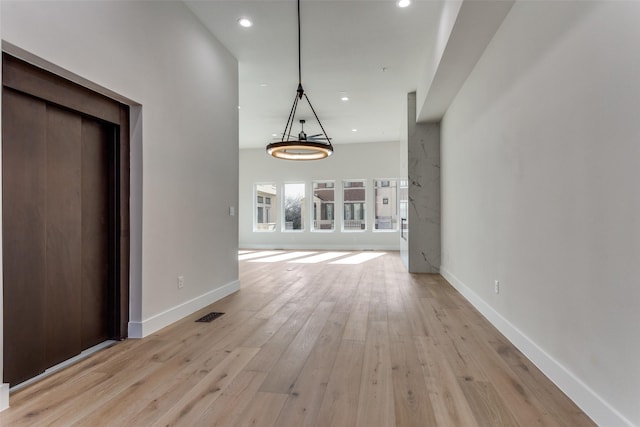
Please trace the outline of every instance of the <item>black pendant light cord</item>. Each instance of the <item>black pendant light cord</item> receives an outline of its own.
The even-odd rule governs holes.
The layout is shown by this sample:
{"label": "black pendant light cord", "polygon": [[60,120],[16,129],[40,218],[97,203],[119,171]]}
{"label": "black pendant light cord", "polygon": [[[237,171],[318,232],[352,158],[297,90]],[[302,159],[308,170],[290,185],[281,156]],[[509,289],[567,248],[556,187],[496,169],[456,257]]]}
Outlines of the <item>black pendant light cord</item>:
{"label": "black pendant light cord", "polygon": [[[305,96],[301,81],[301,21],[300,4],[300,0],[297,0],[297,12],[298,34],[298,61],[299,83],[297,90],[297,94],[294,98],[294,102],[288,119],[282,139],[284,141],[285,137],[289,140],[291,133],[293,124],[293,120],[292,120],[296,113],[298,100]],[[314,113],[315,116],[315,110]]]}
{"label": "black pendant light cord", "polygon": [[298,62],[299,80],[299,84],[297,90],[297,95],[299,99],[302,99],[304,92],[301,81],[301,27],[300,0],[297,1],[298,33]]}
{"label": "black pendant light cord", "polygon": [[[300,100],[304,96],[308,103],[324,135],[327,139],[327,145],[331,146],[330,141],[323,126],[318,117],[310,101],[304,91],[302,87],[301,78],[301,27],[300,0],[297,0],[298,27],[298,66],[299,76],[298,97]],[[295,111],[297,108],[297,100],[295,100],[292,110],[292,115],[295,115]]]}
{"label": "black pendant light cord", "polygon": [[322,124],[319,119],[317,114],[310,101],[303,89],[301,75],[301,23],[300,0],[297,0],[298,35],[298,63],[299,83],[291,110],[288,119],[286,123],[284,132],[281,139],[282,143],[289,141],[292,136],[291,133],[294,119],[297,111],[298,101],[304,97],[309,105],[313,114],[321,129],[326,140],[326,142],[316,144],[322,144],[328,146],[331,152],[333,152],[333,148],[329,138]]}
{"label": "black pendant light cord", "polygon": [[326,133],[326,132],[315,111],[315,110],[312,105],[306,94],[304,94],[304,96],[308,103],[324,135],[327,140],[326,145],[333,147],[332,146],[330,140]]}
{"label": "black pendant light cord", "polygon": [[297,3],[298,25],[298,57],[299,61],[298,65],[299,77],[299,83],[301,86],[301,31],[300,4],[300,0],[298,0]]}

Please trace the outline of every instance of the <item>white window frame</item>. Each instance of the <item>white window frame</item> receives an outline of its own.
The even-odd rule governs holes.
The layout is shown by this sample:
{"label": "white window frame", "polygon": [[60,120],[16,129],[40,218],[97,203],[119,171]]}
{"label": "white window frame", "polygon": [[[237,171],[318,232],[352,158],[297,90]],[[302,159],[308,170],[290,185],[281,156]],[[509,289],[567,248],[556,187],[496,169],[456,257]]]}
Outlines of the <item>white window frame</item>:
{"label": "white window frame", "polygon": [[[366,232],[369,226],[369,220],[367,214],[368,210],[367,206],[368,204],[368,179],[343,179],[341,182],[341,198],[342,202],[341,211],[341,231],[348,233],[355,232],[353,233]],[[347,204],[353,204],[349,201],[345,200],[345,189],[357,189],[359,188],[363,188],[364,192],[364,199],[362,203],[363,212],[360,220],[353,219],[347,220],[345,217],[345,211]],[[363,183],[363,187],[360,187],[345,186],[345,183],[352,183],[354,182],[359,182]],[[361,221],[361,228],[352,228],[348,226],[352,223],[348,222],[352,220],[354,225],[356,221]]]}
{"label": "white window frame", "polygon": [[[311,183],[310,211],[312,214],[309,219],[310,221],[310,231],[315,232],[328,233],[336,231],[336,226],[337,220],[336,215],[338,203],[337,202],[337,196],[336,192],[337,188],[335,180],[325,180],[312,180]],[[333,189],[333,202],[331,203],[333,211],[332,228],[328,229],[316,228],[316,221],[328,221],[326,220],[316,220],[315,217],[316,212],[315,199],[315,189],[314,187],[316,183],[329,183],[333,184],[332,191]]]}
{"label": "white window frame", "polygon": [[[397,232],[399,229],[399,182],[400,180],[396,178],[374,178],[372,183],[373,205],[373,211],[372,218],[373,216],[372,231],[378,233],[382,233]],[[378,224],[377,210],[379,197],[377,193],[377,189],[390,189],[395,188],[395,197],[393,198],[387,196],[389,204],[385,205],[393,208],[395,217],[395,224],[392,220],[392,228],[383,228],[381,229],[377,228]],[[381,200],[386,197],[381,196]],[[394,182],[394,186],[390,184]],[[388,185],[381,185],[385,183]]]}
{"label": "white window frame", "polygon": [[[269,232],[274,232],[277,230],[278,222],[278,214],[279,208],[273,203],[278,201],[278,188],[275,182],[265,182],[263,183],[255,183],[253,186],[253,200],[252,204],[253,208],[252,214],[253,220],[253,231],[258,233]],[[277,216],[273,222],[266,222],[258,223],[258,208],[263,207],[263,216],[265,211],[264,209],[268,207],[271,216]],[[264,192],[260,192],[258,188],[260,186],[273,186],[275,190],[275,195],[271,197],[271,203],[267,206]],[[263,202],[259,204],[258,199],[259,195],[263,197]],[[271,224],[273,225],[261,226],[258,224]]]}
{"label": "white window frame", "polygon": [[[281,231],[288,233],[299,233],[307,231],[307,221],[308,213],[305,211],[309,210],[307,200],[306,202],[308,192],[307,185],[307,181],[291,181],[289,182],[285,182],[282,187],[282,195],[281,200],[282,200],[280,213],[282,218],[281,225]],[[300,202],[301,208],[301,228],[297,229],[287,228],[287,224],[285,212],[286,208],[286,189],[287,185],[302,185],[304,190],[304,195],[302,201]]]}

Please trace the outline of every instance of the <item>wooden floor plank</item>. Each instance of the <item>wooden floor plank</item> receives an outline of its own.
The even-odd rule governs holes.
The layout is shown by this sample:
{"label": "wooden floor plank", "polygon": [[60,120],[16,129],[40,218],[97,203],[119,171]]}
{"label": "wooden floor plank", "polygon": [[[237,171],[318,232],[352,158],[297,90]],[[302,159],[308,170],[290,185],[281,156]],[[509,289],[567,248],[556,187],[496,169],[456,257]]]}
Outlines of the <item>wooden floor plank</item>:
{"label": "wooden floor plank", "polygon": [[[207,345],[207,341],[203,340],[200,346],[191,347],[176,355],[176,361],[179,367],[168,380],[162,381],[149,393],[137,396],[137,402],[130,411],[133,415],[123,420],[122,425],[150,425],[172,407],[176,401],[180,399],[200,382],[228,356],[228,351],[212,348]],[[171,360],[164,363],[172,363]]]}
{"label": "wooden floor plank", "polygon": [[397,426],[437,425],[433,407],[429,399],[427,387],[423,377],[421,363],[417,354],[417,350],[413,341],[397,342],[391,344],[390,349],[394,398],[395,418]]}
{"label": "wooden floor plank", "polygon": [[295,381],[307,358],[314,346],[330,315],[334,305],[332,302],[321,302],[317,307],[273,368],[271,370],[260,391],[286,394],[290,393],[295,383]]}
{"label": "wooden floor plank", "polygon": [[558,399],[556,390],[554,385],[549,382],[541,371],[530,361],[523,356],[516,348],[511,345],[501,341],[495,349],[500,356],[511,368],[511,369],[519,378],[520,383],[525,384],[530,391],[535,397],[544,407],[547,412],[554,418],[557,424],[568,427],[575,426],[589,425],[591,420],[568,399]]}
{"label": "wooden floor plank", "polygon": [[236,419],[244,413],[246,408],[253,399],[266,376],[266,372],[250,371],[245,370],[240,373],[218,399],[211,404],[207,410],[193,424],[194,427],[198,426],[203,427],[226,426],[232,426],[231,422]]}
{"label": "wooden floor plank", "polygon": [[299,307],[273,335],[269,340],[262,345],[260,350],[248,365],[246,369],[269,373],[290,345],[301,329],[307,322],[312,313]]}
{"label": "wooden floor plank", "polygon": [[[515,427],[520,426],[509,409],[498,395],[492,384],[484,381],[476,381],[472,379],[461,379],[460,384],[466,399],[473,412],[478,420],[482,420],[480,424],[482,425],[500,427]],[[526,427],[526,425],[521,426]]]}
{"label": "wooden floor plank", "polygon": [[[20,391],[10,394],[11,407],[0,414],[0,426],[140,426],[163,425],[214,426],[395,426],[593,426],[593,422],[438,274],[407,274],[398,253],[389,253],[369,261],[352,265],[331,264],[331,260],[312,264],[283,262],[271,263],[240,261],[241,290],[143,339],[123,341]],[[210,324],[193,322],[211,310],[227,313]]]}
{"label": "wooden floor plank", "polygon": [[395,426],[394,399],[393,386],[391,372],[392,367],[391,363],[387,322],[381,321],[373,321],[369,328],[365,344],[365,352],[362,369],[362,374],[358,405],[356,427],[366,427],[376,425],[391,427]]}
{"label": "wooden floor plank", "polygon": [[363,341],[366,339],[368,319],[370,300],[358,300],[352,308],[344,333],[344,339],[351,340]]}
{"label": "wooden floor plank", "polygon": [[357,287],[353,285],[359,283],[362,274],[362,270],[348,265],[334,265],[331,267],[340,273],[334,282],[334,284],[327,299],[337,302],[334,311],[350,313],[353,305],[359,300],[356,296]]}
{"label": "wooden floor plank", "polygon": [[266,427],[277,426],[276,421],[287,398],[287,394],[283,394],[264,392],[258,392],[249,403],[244,412],[240,414],[236,419],[232,420],[229,426],[246,427],[250,426],[253,427]]}
{"label": "wooden floor plank", "polygon": [[151,396],[154,392],[163,382],[170,381],[171,377],[179,370],[181,361],[177,358],[168,362],[162,364],[154,373],[154,374],[134,383],[129,387],[122,391],[117,397],[106,402],[94,411],[86,414],[85,417],[77,422],[77,426],[88,425],[125,425],[126,420],[135,415],[138,411],[142,403],[146,402],[143,396]]}
{"label": "wooden floor plank", "polygon": [[436,342],[430,337],[421,336],[415,338],[418,355],[421,362],[426,385],[437,426],[460,426],[473,427],[479,425],[467,401],[455,375],[451,369],[446,357],[446,351],[443,351],[443,345]]}
{"label": "wooden floor plank", "polygon": [[347,314],[336,312],[329,317],[317,341],[302,370],[298,376],[281,412],[276,424],[280,426],[314,426],[319,412],[334,363],[345,326]]}
{"label": "wooden floor plank", "polygon": [[362,369],[362,363],[364,356],[364,341],[342,340],[336,356],[334,365],[324,396],[317,420],[316,425],[329,427],[352,426],[356,424],[357,413],[354,409],[358,406]]}
{"label": "wooden floor plank", "polygon": [[172,408],[166,411],[153,425],[157,427],[176,424],[190,425],[200,418],[206,410],[222,393],[229,385],[240,371],[245,367],[247,363],[257,352],[258,348],[249,348],[239,347],[233,351],[211,371],[195,386],[182,396],[182,398],[175,403]]}

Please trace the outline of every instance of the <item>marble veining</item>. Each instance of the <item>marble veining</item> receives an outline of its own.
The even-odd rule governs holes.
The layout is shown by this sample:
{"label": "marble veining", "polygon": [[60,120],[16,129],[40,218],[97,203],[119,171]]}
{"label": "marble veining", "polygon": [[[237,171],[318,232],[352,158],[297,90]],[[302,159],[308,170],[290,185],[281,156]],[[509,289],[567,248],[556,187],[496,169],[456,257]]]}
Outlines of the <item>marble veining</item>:
{"label": "marble veining", "polygon": [[409,207],[407,211],[406,254],[403,258],[408,265],[408,271],[419,273],[438,273],[441,260],[440,225],[440,123],[415,123],[415,93],[410,93],[408,97],[408,131],[406,147],[407,155],[408,201]]}

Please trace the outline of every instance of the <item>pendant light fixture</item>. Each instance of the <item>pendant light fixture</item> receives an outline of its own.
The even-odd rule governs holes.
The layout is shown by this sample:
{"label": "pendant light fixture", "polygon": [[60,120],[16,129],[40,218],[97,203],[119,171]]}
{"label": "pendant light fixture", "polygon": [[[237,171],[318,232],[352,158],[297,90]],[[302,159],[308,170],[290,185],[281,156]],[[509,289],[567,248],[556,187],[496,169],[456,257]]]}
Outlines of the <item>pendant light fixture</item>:
{"label": "pendant light fixture", "polygon": [[[268,144],[266,148],[267,153],[276,158],[291,160],[316,160],[325,158],[329,156],[333,153],[333,147],[327,134],[302,86],[301,71],[301,47],[300,0],[297,0],[298,32],[298,63],[299,81],[290,114],[286,124],[284,132],[280,141]],[[295,138],[291,136],[292,127],[294,122],[299,100],[304,98],[307,102],[323,133],[307,136],[304,130],[304,126],[305,120],[299,120],[301,126],[301,130]]]}

